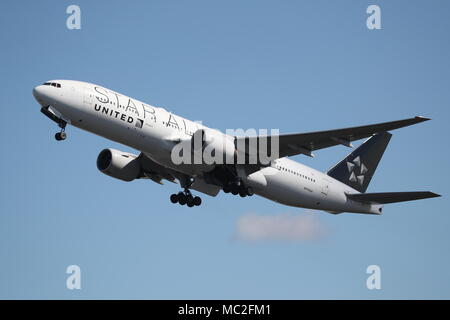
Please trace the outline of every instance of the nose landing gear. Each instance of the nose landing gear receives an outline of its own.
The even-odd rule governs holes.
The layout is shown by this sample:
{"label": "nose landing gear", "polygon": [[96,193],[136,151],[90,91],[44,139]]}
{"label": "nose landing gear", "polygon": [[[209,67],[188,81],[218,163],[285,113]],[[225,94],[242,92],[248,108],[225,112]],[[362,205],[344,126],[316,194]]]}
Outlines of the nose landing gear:
{"label": "nose landing gear", "polygon": [[66,129],[67,122],[62,119],[55,114],[54,112],[50,111],[50,106],[46,106],[48,107],[43,107],[41,108],[41,112],[53,121],[58,124],[58,125],[61,129],[61,131],[55,134],[55,138],[57,141],[61,141],[66,139],[67,135],[65,132],[65,127]]}
{"label": "nose landing gear", "polygon": [[65,122],[63,126],[61,126],[61,131],[55,134],[55,138],[57,141],[61,141],[66,139],[67,135],[65,132],[65,128],[66,124]]}
{"label": "nose landing gear", "polygon": [[65,128],[67,124],[68,123],[60,119],[58,123],[58,124],[61,129],[61,131],[55,134],[55,138],[57,141],[61,141],[66,139],[67,135],[65,132]]}

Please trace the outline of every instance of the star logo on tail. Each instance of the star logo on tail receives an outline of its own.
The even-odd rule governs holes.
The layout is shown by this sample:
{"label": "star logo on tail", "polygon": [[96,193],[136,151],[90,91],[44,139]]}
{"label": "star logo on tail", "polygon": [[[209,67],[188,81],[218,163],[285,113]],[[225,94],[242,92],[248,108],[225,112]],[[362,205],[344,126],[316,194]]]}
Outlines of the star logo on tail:
{"label": "star logo on tail", "polygon": [[364,176],[365,174],[368,170],[366,166],[361,162],[360,156],[357,156],[353,161],[349,162],[347,160],[347,167],[350,174],[349,179],[349,181],[356,182],[357,182],[361,185],[363,185],[364,181]]}

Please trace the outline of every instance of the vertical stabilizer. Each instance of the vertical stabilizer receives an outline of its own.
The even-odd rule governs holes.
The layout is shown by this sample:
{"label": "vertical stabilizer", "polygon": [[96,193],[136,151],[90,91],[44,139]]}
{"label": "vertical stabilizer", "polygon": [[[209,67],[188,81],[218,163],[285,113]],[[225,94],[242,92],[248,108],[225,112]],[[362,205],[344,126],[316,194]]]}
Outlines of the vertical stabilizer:
{"label": "vertical stabilizer", "polygon": [[374,135],[368,139],[345,158],[329,170],[327,174],[337,180],[338,180],[360,192],[365,192],[380,161],[391,138],[392,134],[386,132],[382,132]]}

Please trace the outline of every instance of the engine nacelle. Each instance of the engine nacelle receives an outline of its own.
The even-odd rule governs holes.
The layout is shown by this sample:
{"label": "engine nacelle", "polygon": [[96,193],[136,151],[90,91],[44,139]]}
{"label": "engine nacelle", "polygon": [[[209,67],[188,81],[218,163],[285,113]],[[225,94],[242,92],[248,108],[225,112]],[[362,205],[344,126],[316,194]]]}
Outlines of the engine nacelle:
{"label": "engine nacelle", "polygon": [[121,151],[113,149],[103,149],[99,154],[97,158],[97,168],[103,173],[112,177],[125,181],[131,181],[139,177],[141,172],[141,166],[139,161],[136,155]]}
{"label": "engine nacelle", "polygon": [[193,135],[191,139],[191,147],[193,151],[194,158],[193,156],[194,163],[199,163],[199,159],[201,159],[201,163],[212,167],[216,164],[234,163],[236,155],[234,140],[234,137],[225,134],[217,130],[215,130],[206,128],[197,130]]}

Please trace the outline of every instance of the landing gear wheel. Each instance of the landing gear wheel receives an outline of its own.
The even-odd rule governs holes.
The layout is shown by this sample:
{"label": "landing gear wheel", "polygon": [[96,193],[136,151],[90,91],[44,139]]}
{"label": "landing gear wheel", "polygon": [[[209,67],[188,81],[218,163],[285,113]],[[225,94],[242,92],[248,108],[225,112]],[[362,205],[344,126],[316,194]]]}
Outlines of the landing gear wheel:
{"label": "landing gear wheel", "polygon": [[55,138],[57,141],[61,141],[66,139],[67,135],[66,136],[65,129],[67,124],[68,123],[59,118],[58,123],[59,128],[60,126],[61,131],[55,134]]}
{"label": "landing gear wheel", "polygon": [[177,194],[172,194],[170,197],[170,201],[173,203],[177,203],[179,200],[179,198]]}
{"label": "landing gear wheel", "polygon": [[189,207],[193,207],[195,205],[194,202],[194,198],[192,196],[188,196],[187,199],[187,206]]}
{"label": "landing gear wheel", "polygon": [[248,196],[252,196],[254,194],[253,189],[252,187],[247,187],[246,190],[246,192]]}
{"label": "landing gear wheel", "polygon": [[194,197],[189,189],[189,187],[191,184],[193,180],[192,180],[188,183],[185,182],[181,184],[184,189],[184,191],[180,191],[180,192],[176,194],[172,194],[170,197],[171,202],[173,203],[177,203],[177,202],[181,205],[186,205],[189,207],[199,206],[201,204],[201,200],[200,198],[196,196]]}
{"label": "landing gear wheel", "polygon": [[57,141],[61,141],[66,139],[67,136],[65,132],[63,131],[61,132],[59,132],[55,134],[55,138]]}
{"label": "landing gear wheel", "polygon": [[178,192],[178,203],[181,205],[185,205],[187,201],[187,197],[184,193],[180,192],[179,194]]}
{"label": "landing gear wheel", "polygon": [[245,190],[241,190],[240,189],[239,194],[241,197],[246,197],[247,196],[247,192]]}
{"label": "landing gear wheel", "polygon": [[232,186],[231,184],[231,192],[234,196],[235,195],[239,194],[239,187],[237,185],[233,184]]}
{"label": "landing gear wheel", "polygon": [[194,196],[193,202],[195,206],[200,206],[202,202],[201,198],[197,196],[195,198]]}
{"label": "landing gear wheel", "polygon": [[226,184],[223,188],[223,192],[225,193],[229,193],[231,191],[229,186],[227,185]]}

